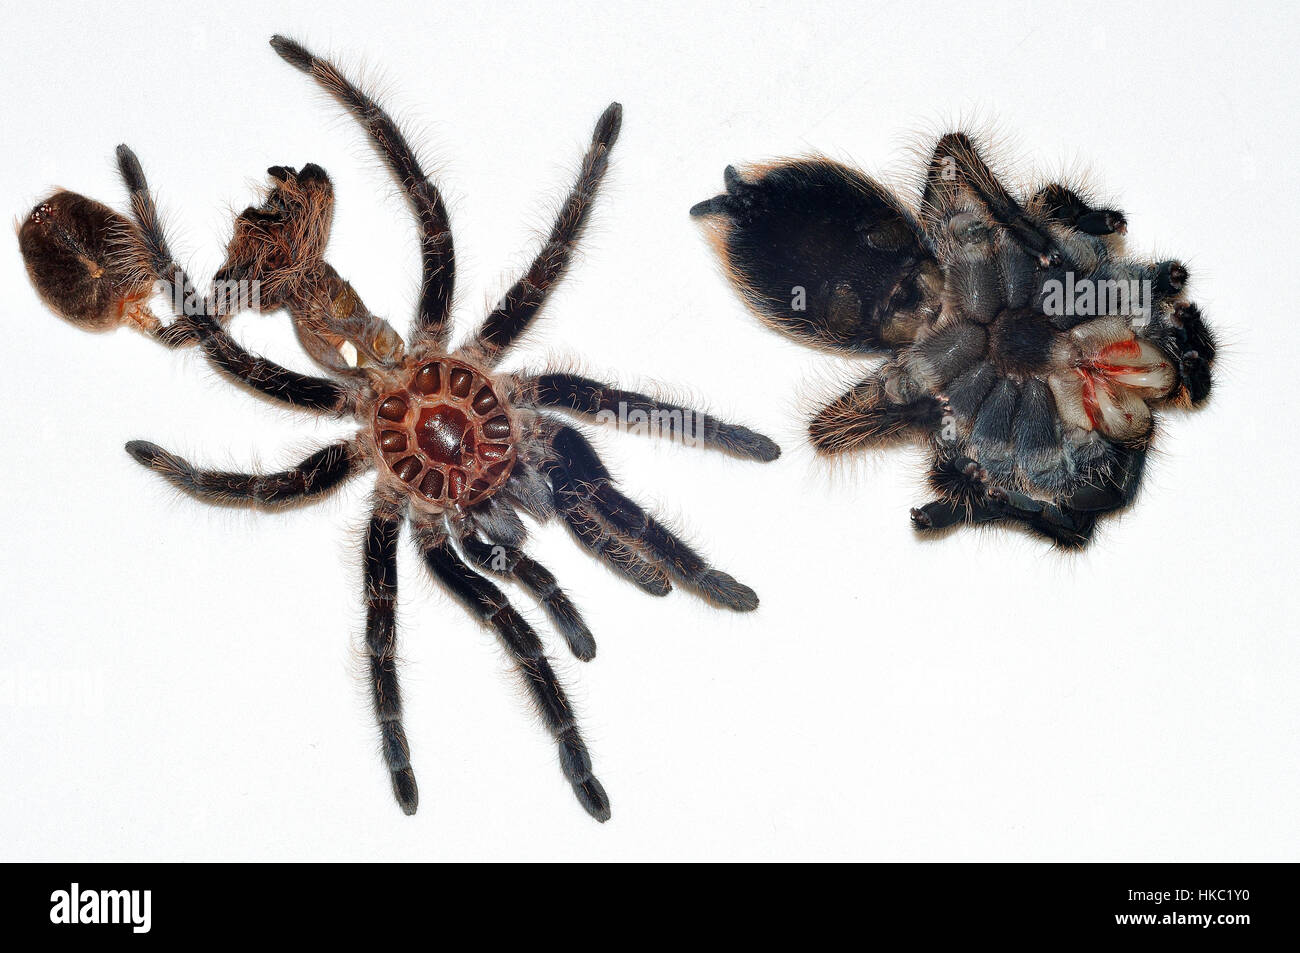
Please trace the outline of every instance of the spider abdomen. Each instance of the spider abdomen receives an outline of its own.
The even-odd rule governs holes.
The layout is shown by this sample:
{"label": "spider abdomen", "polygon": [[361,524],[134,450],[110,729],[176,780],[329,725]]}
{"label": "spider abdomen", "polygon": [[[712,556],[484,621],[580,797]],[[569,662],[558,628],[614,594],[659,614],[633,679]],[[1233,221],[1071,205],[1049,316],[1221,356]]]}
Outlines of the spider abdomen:
{"label": "spider abdomen", "polygon": [[140,260],[134,229],[129,221],[103,204],[72,192],[58,191],[36,206],[19,228],[19,243],[28,273],[39,294],[58,315],[86,330],[105,331],[129,322],[146,325],[144,304],[152,290],[152,279]]}
{"label": "spider abdomen", "polygon": [[443,357],[411,363],[401,386],[378,396],[374,407],[374,442],[389,471],[414,495],[441,508],[473,506],[499,489],[509,476],[516,459],[515,428],[506,405],[485,372],[462,360]]}

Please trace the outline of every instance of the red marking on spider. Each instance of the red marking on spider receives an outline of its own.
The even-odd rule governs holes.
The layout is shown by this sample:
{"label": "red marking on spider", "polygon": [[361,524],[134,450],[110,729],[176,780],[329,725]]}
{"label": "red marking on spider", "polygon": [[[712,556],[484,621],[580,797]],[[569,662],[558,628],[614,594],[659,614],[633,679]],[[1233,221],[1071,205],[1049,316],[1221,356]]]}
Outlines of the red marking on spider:
{"label": "red marking on spider", "polygon": [[1086,368],[1080,367],[1075,370],[1080,376],[1082,383],[1082,406],[1092,430],[1097,430],[1101,419],[1096,394],[1096,383],[1093,377]]}

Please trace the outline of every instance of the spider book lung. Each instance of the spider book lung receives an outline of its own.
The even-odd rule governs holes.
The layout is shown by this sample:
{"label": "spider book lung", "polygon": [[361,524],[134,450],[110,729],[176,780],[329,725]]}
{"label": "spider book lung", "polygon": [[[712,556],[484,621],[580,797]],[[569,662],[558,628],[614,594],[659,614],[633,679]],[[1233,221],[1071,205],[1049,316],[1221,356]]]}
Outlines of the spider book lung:
{"label": "spider book lung", "polygon": [[[131,219],[74,193],[58,192],[36,206],[20,228],[20,245],[32,282],[51,309],[79,326],[96,330],[131,325],[171,348],[196,346],[224,376],[300,410],[354,418],[359,427],[352,437],[322,448],[288,470],[261,474],[208,471],[148,441],[132,440],[125,448],[137,462],[202,501],[272,507],[317,500],[366,472],[376,473],[369,521],[362,541],[368,679],[394,795],[405,813],[415,813],[418,801],[397,676],[397,557],[404,523],[431,575],[501,641],[557,747],[561,769],[581,804],[598,821],[609,819],[610,806],[566,697],[536,632],[489,576],[517,585],[534,598],[577,658],[593,659],[596,643],[581,614],[550,572],[525,552],[527,530],[519,514],[562,521],[589,554],[645,592],[662,597],[677,585],[721,608],[744,612],[758,607],[754,591],[708,563],[693,548],[622,492],[576,421],[624,407],[663,412],[674,421],[686,409],[561,370],[506,374],[496,366],[531,326],[569,265],[620,131],[622,107],[612,103],[598,120],[578,176],[541,250],[465,345],[449,352],[455,259],[447,209],[399,128],[379,104],[332,65],[291,40],[276,36],[271,44],[283,59],[318,82],[358,121],[406,195],[419,232],[423,275],[411,333],[406,339],[366,308],[357,292],[325,258],[333,207],[333,185],[319,165],[273,166],[265,199],[237,216],[226,260],[207,295],[199,292],[171,253],[140,163],[126,146],[118,147],[118,164],[131,198]],[[325,377],[296,373],[244,349],[225,329],[232,312],[287,310],[305,350],[326,371]],[[765,463],[780,455],[773,441],[744,427],[690,410],[699,444]],[[171,302],[199,302],[163,323],[148,308],[161,282]],[[250,299],[229,292],[251,286],[259,293]]]}
{"label": "spider book lung", "polygon": [[1160,407],[1197,407],[1209,397],[1217,345],[1198,308],[1184,293],[1189,273],[1180,261],[1132,258],[1125,250],[1126,216],[1117,209],[1098,207],[1079,190],[1052,182],[1019,199],[993,173],[968,135],[951,132],[936,144],[919,195],[909,201],[852,168],[818,157],[724,171],[725,192],[690,209],[705,222],[730,280],[750,308],[776,330],[817,347],[883,359],[852,388],[826,405],[808,424],[815,450],[827,456],[906,440],[925,444],[933,455],[928,479],[936,497],[911,513],[916,530],[927,533],[966,523],[1017,522],[1067,548],[1087,545],[1099,516],[1130,504],[1138,490]]}

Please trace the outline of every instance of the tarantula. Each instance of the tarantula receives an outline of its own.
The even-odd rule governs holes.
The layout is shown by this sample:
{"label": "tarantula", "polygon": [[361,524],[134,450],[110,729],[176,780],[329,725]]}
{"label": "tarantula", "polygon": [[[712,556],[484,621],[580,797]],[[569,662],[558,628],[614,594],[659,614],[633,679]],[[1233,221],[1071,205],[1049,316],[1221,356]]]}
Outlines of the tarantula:
{"label": "tarantula", "polygon": [[814,415],[808,428],[814,449],[825,456],[908,439],[928,441],[934,456],[928,479],[938,498],[910,512],[918,531],[939,530],[962,523],[1016,521],[1066,547],[1085,547],[1100,515],[1129,505],[1137,492],[1155,429],[1154,407],[1201,405],[1210,393],[1216,339],[1184,292],[1189,272],[1178,260],[1150,262],[1126,256],[1124,213],[1093,206],[1081,191],[1055,182],[1040,188],[1022,205],[995,176],[968,135],[955,131],[937,141],[916,207],[854,169],[819,157],[725,171],[726,192],[693,206],[691,214],[705,219],[729,278],[758,316],[779,331],[843,353],[885,355],[878,368]]}
{"label": "tarantula", "polygon": [[[331,64],[279,35],[270,43],[285,61],[312,77],[360,122],[413,207],[421,238],[422,282],[409,346],[386,322],[368,311],[353,288],[323,259],[334,204],[331,181],[319,166],[272,167],[265,202],[240,214],[212,295],[200,295],[169,251],[141,165],[125,145],[118,149],[119,168],[131,195],[133,221],[87,198],[61,191],[38,205],[20,228],[20,244],[32,281],[53,310],[84,328],[135,326],[172,348],[195,344],[223,374],[295,409],[352,417],[361,428],[351,438],[324,448],[283,472],[255,474],[207,471],[154,444],[136,440],[125,445],[129,455],[177,487],[205,501],[272,507],[319,499],[368,469],[378,472],[363,548],[369,681],[394,794],[405,814],[416,812],[418,797],[402,715],[396,665],[397,550],[400,527],[409,519],[416,545],[433,577],[498,637],[520,672],[538,712],[558,746],[560,766],[585,810],[603,822],[611,809],[563,690],[534,630],[484,572],[512,581],[536,598],[577,659],[591,660],[596,648],[591,632],[552,574],[527,554],[521,511],[540,521],[559,517],[587,551],[647,593],[663,597],[677,584],[721,607],[746,612],[759,605],[754,591],[715,567],[619,490],[585,435],[559,413],[596,418],[613,413],[650,415],[672,434],[754,461],[773,461],[780,448],[759,433],[692,410],[563,371],[511,374],[495,370],[503,355],[528,329],[569,264],[620,129],[621,107],[615,102],[600,116],[577,178],[541,251],[464,346],[448,351],[454,272],[453,244],[445,204],[399,129],[380,105]],[[238,299],[236,306],[289,311],[305,350],[332,376],[301,375],[244,350],[224,328],[232,285],[257,288],[255,300]],[[172,288],[174,302],[193,302],[164,325],[147,308],[159,279]]]}

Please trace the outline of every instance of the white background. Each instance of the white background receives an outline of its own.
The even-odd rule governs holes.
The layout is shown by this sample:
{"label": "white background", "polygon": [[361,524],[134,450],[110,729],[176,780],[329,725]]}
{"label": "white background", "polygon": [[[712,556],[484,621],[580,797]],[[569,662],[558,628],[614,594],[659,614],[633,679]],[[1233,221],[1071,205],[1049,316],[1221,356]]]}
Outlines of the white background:
{"label": "white background", "polygon": [[[121,451],[126,439],[147,437],[210,466],[285,465],[349,427],[269,407],[213,375],[195,353],[174,354],[128,332],[89,336],[49,315],[28,285],[14,240],[0,257],[7,383],[0,689],[0,859],[1297,859],[1300,842],[1300,650],[1297,646],[1294,251],[1298,193],[1294,6],[1080,5],[684,3],[413,4],[401,11],[327,2],[98,7],[50,2],[6,13],[0,200],[16,220],[56,184],[122,206],[111,154],[121,140],[136,148],[163,202],[178,251],[203,278],[220,263],[232,212],[247,205],[269,164],[323,164],[339,196],[330,258],[376,311],[404,328],[419,277],[413,227],[355,127],[265,45],[272,31],[294,34],[377,82],[396,113],[409,121],[452,204],[461,330],[471,326],[536,246],[602,107],[617,97],[627,116],[584,254],[519,357],[532,365],[561,354],[630,385],[658,381],[777,437],[787,454],[768,466],[610,433],[599,440],[625,489],[666,516],[764,600],[752,616],[723,614],[680,592],[655,601],[593,564],[556,525],[537,531],[532,548],[581,604],[601,646],[593,664],[576,663],[551,639],[615,811],[598,826],[580,810],[495,641],[427,581],[410,545],[402,543],[401,673],[422,806],[408,819],[393,804],[360,669],[359,544],[368,480],[316,507],[273,515],[207,507],[171,492]],[[1210,407],[1168,419],[1139,504],[1075,557],[1010,531],[968,531],[931,544],[913,536],[907,509],[925,500],[921,454],[896,450],[828,471],[801,443],[803,409],[853,370],[762,329],[726,286],[686,209],[719,190],[724,164],[818,150],[911,184],[916,144],[961,118],[998,132],[1007,174],[1082,170],[1128,213],[1133,250],[1187,259],[1198,298],[1225,344]],[[249,345],[307,371],[285,318],[244,315],[234,332]]]}

